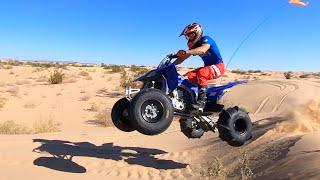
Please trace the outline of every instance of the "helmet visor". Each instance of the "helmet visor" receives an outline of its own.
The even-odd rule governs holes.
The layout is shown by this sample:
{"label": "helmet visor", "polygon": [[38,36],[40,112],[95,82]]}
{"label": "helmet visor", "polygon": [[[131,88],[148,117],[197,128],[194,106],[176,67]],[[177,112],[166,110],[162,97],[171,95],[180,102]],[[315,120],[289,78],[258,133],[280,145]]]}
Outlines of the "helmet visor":
{"label": "helmet visor", "polygon": [[188,41],[192,41],[196,36],[195,32],[191,32],[191,33],[186,34],[185,37]]}

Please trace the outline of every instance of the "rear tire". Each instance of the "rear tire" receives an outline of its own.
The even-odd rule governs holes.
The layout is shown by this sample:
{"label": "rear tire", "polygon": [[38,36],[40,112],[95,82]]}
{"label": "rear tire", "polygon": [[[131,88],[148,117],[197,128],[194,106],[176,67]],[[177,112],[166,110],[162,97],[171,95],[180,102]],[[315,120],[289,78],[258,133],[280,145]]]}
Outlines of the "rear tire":
{"label": "rear tire", "polygon": [[122,98],[115,103],[112,109],[112,111],[111,115],[113,124],[120,130],[126,132],[130,132],[135,130],[135,129],[132,125],[129,118],[129,113],[130,101],[126,98]]}
{"label": "rear tire", "polygon": [[236,106],[237,107],[229,108],[221,112],[219,116],[219,119],[217,123],[218,125],[219,136],[222,140],[226,141],[229,145],[234,146],[241,146],[248,140],[252,137],[252,123],[250,118],[248,114],[243,110]]}
{"label": "rear tire", "polygon": [[171,100],[161,91],[157,89],[148,89],[141,91],[133,98],[130,107],[131,124],[141,133],[147,135],[156,135],[161,133],[165,131],[169,127],[172,122],[173,118],[173,108]]}

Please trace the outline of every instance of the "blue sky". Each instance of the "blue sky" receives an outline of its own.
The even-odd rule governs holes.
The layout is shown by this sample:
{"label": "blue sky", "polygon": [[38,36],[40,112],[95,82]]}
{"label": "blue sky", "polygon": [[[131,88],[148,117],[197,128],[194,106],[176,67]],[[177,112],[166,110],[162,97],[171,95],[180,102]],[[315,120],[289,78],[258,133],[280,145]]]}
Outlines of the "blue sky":
{"label": "blue sky", "polygon": [[[223,57],[226,63],[243,38],[268,15],[273,14],[272,18],[263,25],[242,47],[231,63],[230,68],[274,70],[292,70],[319,71],[320,67],[319,59],[320,55],[320,0],[310,0],[310,6],[306,8],[289,6],[281,10],[277,9],[287,2],[287,0],[254,1],[250,0],[206,0],[202,1],[186,0],[182,1],[164,0],[67,0],[0,0],[0,16],[1,20],[0,37],[0,58],[6,58],[27,59],[32,60],[60,60],[97,63],[156,65],[167,54],[178,50],[187,48],[185,39],[178,37],[185,25],[195,21],[200,23],[204,28],[205,34],[212,36],[216,41],[221,51]],[[201,58],[195,57],[186,61],[185,66],[202,66]]]}

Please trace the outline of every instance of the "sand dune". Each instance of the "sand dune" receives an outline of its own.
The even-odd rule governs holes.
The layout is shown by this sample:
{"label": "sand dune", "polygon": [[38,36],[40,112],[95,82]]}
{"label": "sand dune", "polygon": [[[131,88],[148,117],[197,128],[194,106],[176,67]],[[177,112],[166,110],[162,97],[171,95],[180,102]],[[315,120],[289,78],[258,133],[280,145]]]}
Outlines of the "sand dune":
{"label": "sand dune", "polygon": [[[281,72],[270,72],[266,75],[257,74],[243,75],[228,72],[224,82],[236,79],[250,79],[248,84],[233,88],[230,93],[226,95],[222,101],[226,106],[239,105],[247,110],[254,121],[254,136],[246,145],[238,148],[232,147],[218,138],[218,133],[207,133],[201,139],[191,140],[186,138],[180,131],[178,122],[176,120],[167,131],[160,135],[151,137],[142,135],[136,132],[124,133],[112,127],[102,127],[96,115],[103,111],[108,111],[116,100],[121,97],[122,91],[120,87],[120,74],[111,72],[100,67],[70,67],[64,71],[66,78],[62,84],[49,85],[44,77],[48,77],[49,70],[23,66],[13,66],[12,69],[0,69],[0,98],[3,102],[0,108],[0,123],[11,121],[23,126],[30,130],[29,134],[11,135],[0,135],[0,164],[1,172],[0,179],[19,179],[23,178],[32,179],[141,179],[202,179],[208,169],[208,162],[217,159],[221,164],[221,172],[225,172],[228,178],[238,179],[242,176],[251,176],[258,179],[265,178],[281,179],[292,178],[298,179],[313,178],[320,178],[319,154],[320,126],[320,81],[315,78],[301,79],[297,78],[286,80]],[[35,122],[52,122],[58,131],[34,134]],[[88,73],[89,79],[81,70]],[[107,120],[111,118],[106,116]]]}

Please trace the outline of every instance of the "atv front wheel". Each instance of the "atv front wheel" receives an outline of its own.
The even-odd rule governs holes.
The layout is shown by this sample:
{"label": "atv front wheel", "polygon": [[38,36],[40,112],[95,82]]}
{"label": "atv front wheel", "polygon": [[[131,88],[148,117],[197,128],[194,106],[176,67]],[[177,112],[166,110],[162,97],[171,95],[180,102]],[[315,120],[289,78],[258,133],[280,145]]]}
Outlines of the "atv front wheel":
{"label": "atv front wheel", "polygon": [[235,107],[224,110],[220,113],[218,123],[217,121],[218,126],[219,136],[222,140],[225,140],[229,144],[233,146],[241,146],[248,140],[252,137],[252,123],[248,113],[236,106]]}
{"label": "atv front wheel", "polygon": [[159,134],[165,131],[170,125],[173,119],[173,108],[171,100],[161,91],[157,89],[147,89],[142,91],[141,91],[132,99],[130,107],[130,114],[131,118],[130,119],[133,126],[141,133],[147,135],[154,135]]}
{"label": "atv front wheel", "polygon": [[134,131],[135,129],[131,124],[130,120],[129,119],[129,113],[130,101],[126,98],[122,98],[115,103],[112,109],[112,111],[111,115],[113,124],[120,130],[122,131],[129,132]]}
{"label": "atv front wheel", "polygon": [[194,123],[192,119],[186,119],[182,118],[179,120],[180,124],[181,132],[186,136],[189,138],[201,138],[203,136],[204,132],[204,131],[199,125],[195,124]]}

